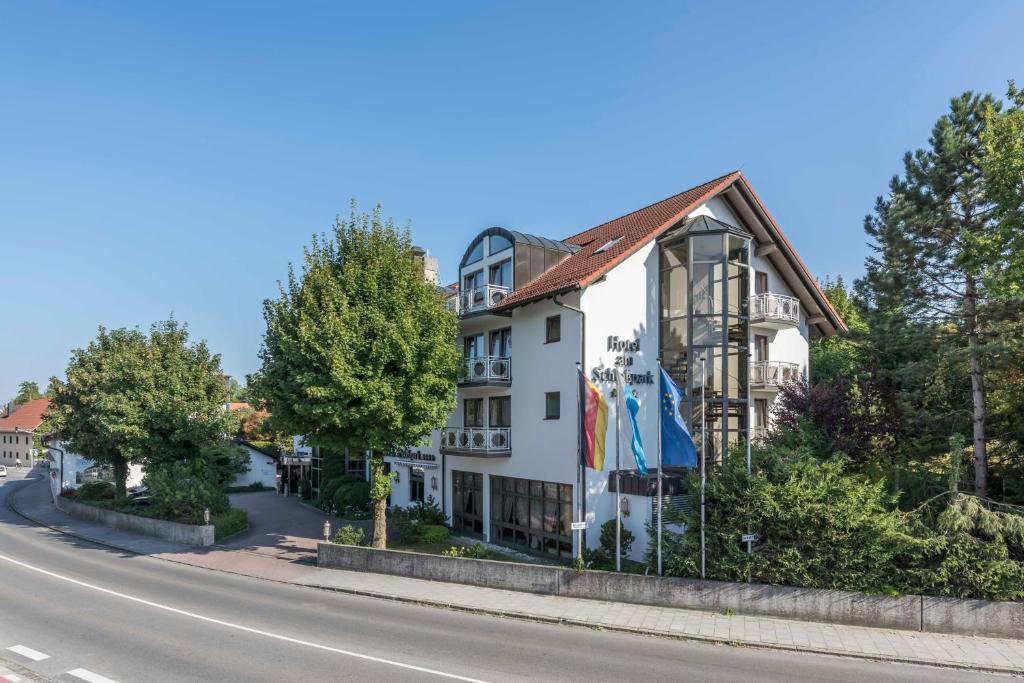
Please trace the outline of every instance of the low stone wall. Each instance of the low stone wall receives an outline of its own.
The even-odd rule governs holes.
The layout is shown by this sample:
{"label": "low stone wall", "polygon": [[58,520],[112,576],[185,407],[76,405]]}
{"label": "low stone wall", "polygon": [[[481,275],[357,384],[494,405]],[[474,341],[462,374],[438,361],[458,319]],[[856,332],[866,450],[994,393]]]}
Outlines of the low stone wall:
{"label": "low stone wall", "polygon": [[131,515],[76,502],[68,498],[57,496],[56,505],[59,510],[77,518],[123,530],[147,535],[187,545],[208,546],[214,544],[214,525],[192,525]]}
{"label": "low stone wall", "polygon": [[598,571],[579,572],[563,567],[459,558],[322,543],[317,546],[319,567],[399,575],[416,578],[551,595],[720,612],[731,610],[737,614],[753,614],[803,620],[908,630],[1018,638],[1024,638],[1024,604],[909,596],[872,596],[855,592],[637,575]]}

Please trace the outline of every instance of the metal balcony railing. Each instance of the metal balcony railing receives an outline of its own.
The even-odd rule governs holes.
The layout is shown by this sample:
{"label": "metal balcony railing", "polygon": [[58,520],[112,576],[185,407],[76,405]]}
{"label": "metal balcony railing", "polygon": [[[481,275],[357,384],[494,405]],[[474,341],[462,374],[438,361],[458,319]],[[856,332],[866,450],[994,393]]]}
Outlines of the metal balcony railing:
{"label": "metal balcony railing", "polygon": [[795,382],[801,380],[799,364],[779,361],[756,361],[752,363],[750,383],[754,387],[776,389],[789,382]]}
{"label": "metal balcony railing", "polygon": [[767,439],[768,433],[768,428],[764,426],[753,426],[750,432],[751,442],[755,444],[763,443]]}
{"label": "metal balcony railing", "polygon": [[478,356],[464,358],[460,361],[458,379],[459,383],[467,384],[476,383],[511,383],[511,358],[506,356]]}
{"label": "metal balcony railing", "polygon": [[800,321],[800,303],[797,298],[789,296],[771,293],[764,293],[751,296],[750,301],[750,321],[760,321],[782,323],[797,325]]}
{"label": "metal balcony railing", "polygon": [[488,310],[497,306],[508,296],[511,291],[509,287],[488,284],[470,289],[463,290],[449,298],[448,303],[449,308],[462,315]]}
{"label": "metal balcony railing", "polygon": [[441,447],[447,451],[479,452],[481,454],[506,452],[510,451],[510,428],[506,427],[496,428],[479,428],[466,427],[462,428],[445,428],[442,432]]}

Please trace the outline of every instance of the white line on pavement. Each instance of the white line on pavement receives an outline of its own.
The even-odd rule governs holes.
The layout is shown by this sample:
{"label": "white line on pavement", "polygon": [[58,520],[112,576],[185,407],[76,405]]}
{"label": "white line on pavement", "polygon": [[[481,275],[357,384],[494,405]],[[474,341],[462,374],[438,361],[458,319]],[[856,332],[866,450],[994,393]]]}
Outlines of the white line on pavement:
{"label": "white line on pavement", "polygon": [[22,645],[15,645],[7,648],[10,651],[32,660],[35,661],[41,661],[49,658],[49,655],[40,652]]}
{"label": "white line on pavement", "polygon": [[351,651],[289,637],[209,617],[94,585],[55,573],[0,554],[1,560],[41,574],[79,586],[158,609],[206,622],[265,637],[364,660],[469,683],[487,683],[481,680]]}
{"label": "white line on pavement", "polygon": [[88,682],[91,683],[115,683],[117,682],[103,676],[82,668],[77,668],[67,672],[67,674]]}

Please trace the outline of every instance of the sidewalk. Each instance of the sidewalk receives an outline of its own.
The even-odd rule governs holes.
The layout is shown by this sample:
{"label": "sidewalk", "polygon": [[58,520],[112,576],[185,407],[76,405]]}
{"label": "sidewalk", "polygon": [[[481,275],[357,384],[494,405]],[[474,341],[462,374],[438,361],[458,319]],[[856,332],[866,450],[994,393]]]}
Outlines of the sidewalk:
{"label": "sidewalk", "polygon": [[46,485],[27,484],[8,499],[20,515],[59,531],[116,548],[194,566],[340,592],[511,617],[644,634],[831,655],[1018,674],[1024,673],[1024,640],[961,636],[797,621],[757,616],[735,615],[541,595],[383,575],[316,568],[302,562],[290,561],[256,553],[217,547],[198,549],[142,537],[74,519],[54,509]]}

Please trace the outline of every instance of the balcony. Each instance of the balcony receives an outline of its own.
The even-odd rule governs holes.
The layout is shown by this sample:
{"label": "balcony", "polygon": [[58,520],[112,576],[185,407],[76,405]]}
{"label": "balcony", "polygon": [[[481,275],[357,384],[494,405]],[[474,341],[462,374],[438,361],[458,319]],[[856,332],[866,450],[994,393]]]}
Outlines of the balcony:
{"label": "balcony", "polygon": [[457,382],[459,386],[490,385],[501,385],[506,386],[511,383],[511,358],[506,356],[479,356],[464,358],[460,361]]}
{"label": "balcony", "polygon": [[465,427],[463,428],[444,428],[441,435],[441,453],[448,454],[481,457],[507,457],[511,456],[510,437],[510,428],[506,427],[494,428],[481,428]]}
{"label": "balcony", "polygon": [[798,364],[778,361],[754,361],[751,366],[751,374],[750,381],[751,389],[757,391],[769,391],[776,392],[785,384],[801,380],[800,368]]}
{"label": "balcony", "polygon": [[750,320],[753,325],[779,330],[797,326],[800,322],[800,301],[794,297],[771,293],[764,293],[751,296],[750,301]]}
{"label": "balcony", "polygon": [[750,435],[751,443],[757,445],[763,444],[768,439],[768,428],[764,426],[754,426],[751,428]]}
{"label": "balcony", "polygon": [[491,284],[460,291],[448,299],[448,307],[459,315],[464,316],[487,311],[500,305],[512,290],[508,287]]}

